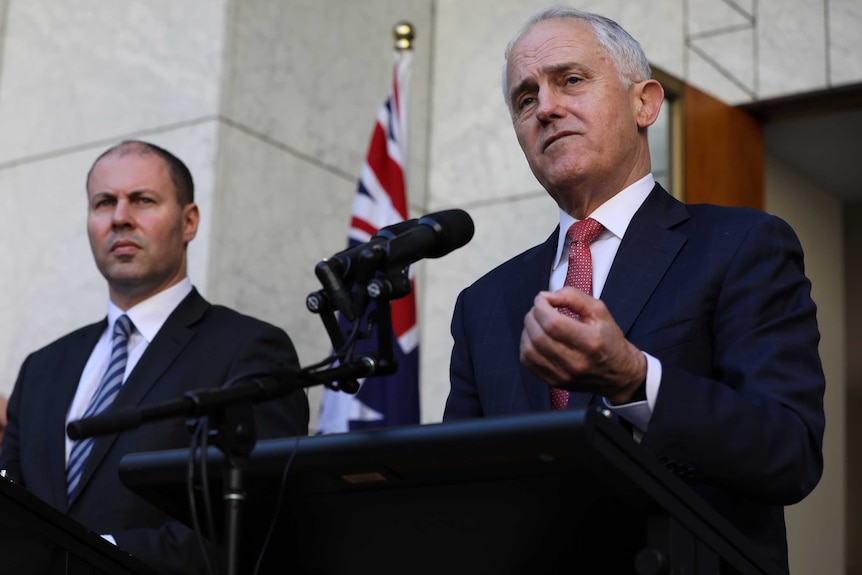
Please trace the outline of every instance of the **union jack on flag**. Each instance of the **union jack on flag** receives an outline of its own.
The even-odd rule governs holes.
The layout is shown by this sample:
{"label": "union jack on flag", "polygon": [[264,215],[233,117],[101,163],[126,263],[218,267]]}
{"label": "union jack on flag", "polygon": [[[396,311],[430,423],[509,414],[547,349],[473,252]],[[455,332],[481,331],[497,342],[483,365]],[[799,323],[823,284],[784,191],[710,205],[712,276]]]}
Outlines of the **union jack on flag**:
{"label": "union jack on flag", "polygon": [[[317,434],[336,433],[359,429],[419,423],[419,357],[415,294],[412,290],[409,295],[391,302],[392,325],[396,343],[393,355],[399,367],[394,375],[360,380],[360,390],[354,395],[328,389],[324,390],[317,426]],[[348,248],[366,242],[382,228],[406,220],[408,215],[405,178],[406,150],[406,88],[409,78],[412,53],[408,50],[396,52],[391,94],[378,112],[369,147],[354,200],[348,238]],[[369,339],[356,345],[358,351],[376,342],[376,332]]]}

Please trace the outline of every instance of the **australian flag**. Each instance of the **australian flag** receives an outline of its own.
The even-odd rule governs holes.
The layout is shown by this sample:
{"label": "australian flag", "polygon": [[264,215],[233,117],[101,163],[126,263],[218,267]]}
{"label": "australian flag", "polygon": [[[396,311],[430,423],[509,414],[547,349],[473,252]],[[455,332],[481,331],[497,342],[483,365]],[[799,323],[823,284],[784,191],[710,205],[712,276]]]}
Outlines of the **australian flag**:
{"label": "australian flag", "polygon": [[[317,429],[318,434],[336,433],[359,429],[419,423],[419,358],[415,290],[411,290],[410,294],[390,302],[395,345],[393,353],[399,367],[393,375],[360,380],[361,387],[355,395],[324,389]],[[398,51],[394,65],[392,91],[385,103],[379,110],[354,200],[348,236],[348,248],[367,241],[382,228],[406,220],[408,213],[404,167],[406,163],[406,87],[409,79],[411,51]],[[377,340],[376,333],[372,333],[370,339],[357,345],[357,351],[372,349]]]}

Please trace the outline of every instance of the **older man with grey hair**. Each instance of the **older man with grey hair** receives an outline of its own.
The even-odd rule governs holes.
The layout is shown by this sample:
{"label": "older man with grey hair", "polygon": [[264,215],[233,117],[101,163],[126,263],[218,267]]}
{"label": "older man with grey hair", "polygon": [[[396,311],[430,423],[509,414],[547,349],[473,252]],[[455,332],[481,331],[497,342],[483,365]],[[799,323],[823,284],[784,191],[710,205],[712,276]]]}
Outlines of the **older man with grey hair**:
{"label": "older man with grey hair", "polygon": [[816,486],[822,471],[824,377],[818,352],[819,332],[799,240],[786,222],[754,209],[682,204],[652,178],[647,132],[658,116],[664,95],[638,42],[611,19],[570,8],[554,7],[535,13],[507,46],[503,90],[518,141],[535,176],[559,207],[559,226],[544,242],[497,267],[459,294],[452,323],[451,389],[444,412],[444,421],[603,404],[633,428],[637,438],[766,552],[784,572],[788,568],[783,506],[798,502]]}

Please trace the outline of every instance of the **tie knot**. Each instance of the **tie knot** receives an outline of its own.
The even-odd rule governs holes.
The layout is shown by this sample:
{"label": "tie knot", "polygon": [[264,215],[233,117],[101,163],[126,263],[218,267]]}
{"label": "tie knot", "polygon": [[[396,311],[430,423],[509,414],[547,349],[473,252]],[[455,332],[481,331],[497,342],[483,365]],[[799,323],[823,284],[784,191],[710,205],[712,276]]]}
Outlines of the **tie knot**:
{"label": "tie knot", "polygon": [[114,327],[113,338],[115,341],[119,339],[128,340],[132,330],[133,325],[129,317],[124,314],[117,319]]}
{"label": "tie knot", "polygon": [[587,218],[573,223],[568,230],[567,235],[573,244],[580,243],[591,244],[605,228],[599,222],[591,218]]}

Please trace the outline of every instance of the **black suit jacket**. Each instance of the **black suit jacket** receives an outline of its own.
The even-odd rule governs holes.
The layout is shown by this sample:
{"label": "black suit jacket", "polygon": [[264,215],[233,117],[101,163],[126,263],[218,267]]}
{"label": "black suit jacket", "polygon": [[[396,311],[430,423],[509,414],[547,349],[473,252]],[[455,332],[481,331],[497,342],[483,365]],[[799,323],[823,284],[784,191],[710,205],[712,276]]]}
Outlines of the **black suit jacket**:
{"label": "black suit jacket", "polygon": [[[0,458],[0,465],[14,481],[94,531],[115,536],[118,546],[166,573],[203,573],[203,564],[191,531],[124,487],[118,477],[119,461],[126,453],[188,447],[192,438],[182,418],[149,423],[135,430],[97,437],[84,468],[77,497],[67,502],[65,482],[65,419],[84,367],[106,324],[106,319],[76,331],[31,354],[24,362],[8,405],[8,424]],[[186,391],[214,387],[251,377],[288,373],[299,364],[293,345],[284,330],[221,306],[210,305],[194,289],[175,309],[141,357],[110,409],[148,405],[181,397]],[[255,417],[259,438],[305,434],[308,426],[308,403],[303,391],[295,391],[286,397],[255,406]]]}
{"label": "black suit jacket", "polygon": [[[793,231],[782,220],[753,209],[681,204],[657,185],[632,220],[619,249],[600,297],[629,341],[662,362],[661,386],[642,445],[659,456],[786,570],[787,554],[783,506],[799,501],[813,489],[822,473],[823,397],[825,383],[818,352],[819,334],[808,280],[804,277],[802,249]],[[499,266],[459,295],[452,323],[451,389],[443,420],[550,410],[549,387],[519,363],[519,345],[524,319],[538,291],[547,290],[559,230],[543,243]],[[593,398],[587,393],[572,393],[568,407],[584,407]]]}

